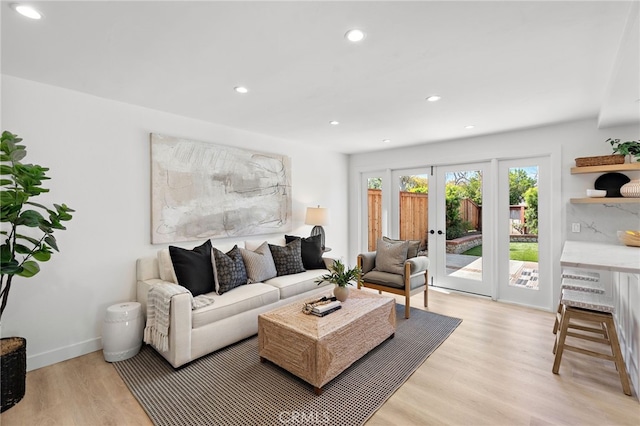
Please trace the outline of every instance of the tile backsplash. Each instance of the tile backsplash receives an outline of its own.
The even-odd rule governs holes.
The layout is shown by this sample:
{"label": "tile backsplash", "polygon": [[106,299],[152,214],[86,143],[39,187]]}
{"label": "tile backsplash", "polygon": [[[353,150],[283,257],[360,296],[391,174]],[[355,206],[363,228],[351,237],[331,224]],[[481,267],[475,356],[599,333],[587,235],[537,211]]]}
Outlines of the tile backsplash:
{"label": "tile backsplash", "polygon": [[[620,244],[617,237],[617,231],[622,230],[640,230],[640,203],[622,204],[617,203],[605,204],[568,204],[567,217],[567,240],[602,242]],[[580,223],[580,233],[571,232],[571,227],[572,223]]]}

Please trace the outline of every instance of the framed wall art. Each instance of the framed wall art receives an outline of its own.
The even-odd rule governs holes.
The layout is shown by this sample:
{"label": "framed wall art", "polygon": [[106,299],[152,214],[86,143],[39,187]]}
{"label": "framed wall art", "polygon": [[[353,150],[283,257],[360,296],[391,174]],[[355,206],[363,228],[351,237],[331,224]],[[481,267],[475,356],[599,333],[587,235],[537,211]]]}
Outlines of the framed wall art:
{"label": "framed wall art", "polygon": [[254,151],[216,144],[161,135],[151,133],[151,243],[156,244],[199,240],[207,238],[222,238],[284,232],[290,230],[292,205],[291,190],[291,162],[288,156]]}

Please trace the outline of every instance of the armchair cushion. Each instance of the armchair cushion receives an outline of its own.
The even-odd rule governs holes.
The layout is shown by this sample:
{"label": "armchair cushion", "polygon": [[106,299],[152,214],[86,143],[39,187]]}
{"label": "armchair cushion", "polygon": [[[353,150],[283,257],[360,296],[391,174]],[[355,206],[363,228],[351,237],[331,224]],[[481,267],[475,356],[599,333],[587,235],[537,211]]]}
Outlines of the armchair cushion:
{"label": "armchair cushion", "polygon": [[392,287],[402,289],[405,287],[403,275],[399,275],[397,274],[373,270],[363,275],[362,279],[364,282],[382,285],[388,287]]}
{"label": "armchair cushion", "polygon": [[[409,244],[408,247],[407,254],[407,258],[412,258],[417,256],[418,254],[421,242],[420,240],[407,240]],[[405,240],[397,240],[393,239],[383,236],[383,240],[387,242],[395,243],[399,242],[403,242]]]}
{"label": "armchair cushion", "polygon": [[390,242],[383,239],[378,239],[377,244],[377,248],[374,271],[386,272],[396,274],[402,276],[404,272],[404,263],[407,258],[407,252],[409,244],[409,241]]}
{"label": "armchair cushion", "polygon": [[363,274],[365,274],[370,271],[374,269],[375,265],[376,253],[374,250],[373,252],[369,252],[361,253],[359,256],[361,257],[362,261],[361,269]]}
{"label": "armchair cushion", "polygon": [[427,256],[418,256],[413,258],[407,259],[407,263],[411,264],[410,274],[413,275],[417,273],[421,273],[429,269],[430,261]]}

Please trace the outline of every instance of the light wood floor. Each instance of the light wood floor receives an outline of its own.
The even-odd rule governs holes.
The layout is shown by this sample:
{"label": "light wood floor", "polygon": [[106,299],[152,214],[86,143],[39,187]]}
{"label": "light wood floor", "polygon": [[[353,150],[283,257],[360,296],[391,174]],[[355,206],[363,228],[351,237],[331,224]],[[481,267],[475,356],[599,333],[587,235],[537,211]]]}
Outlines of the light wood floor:
{"label": "light wood floor", "polygon": [[[635,395],[630,397],[623,394],[614,364],[573,353],[565,353],[559,375],[552,374],[553,314],[468,296],[430,291],[430,311],[464,319],[462,324],[425,362],[368,422],[369,426],[390,425],[640,425],[640,404]],[[22,402],[0,415],[1,426],[24,425],[150,425],[150,421],[111,365],[103,360],[101,351],[27,373],[27,393]],[[414,306],[420,306],[421,294],[411,299]]]}

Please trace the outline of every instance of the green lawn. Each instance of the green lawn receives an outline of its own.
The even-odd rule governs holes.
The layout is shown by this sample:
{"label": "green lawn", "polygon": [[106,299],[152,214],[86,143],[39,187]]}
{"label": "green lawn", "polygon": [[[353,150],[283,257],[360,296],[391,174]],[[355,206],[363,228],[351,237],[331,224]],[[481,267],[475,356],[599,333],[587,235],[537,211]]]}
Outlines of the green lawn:
{"label": "green lawn", "polygon": [[[538,262],[538,243],[510,243],[510,260],[516,260],[534,262]],[[461,254],[475,256],[482,256],[482,245],[473,248]]]}

